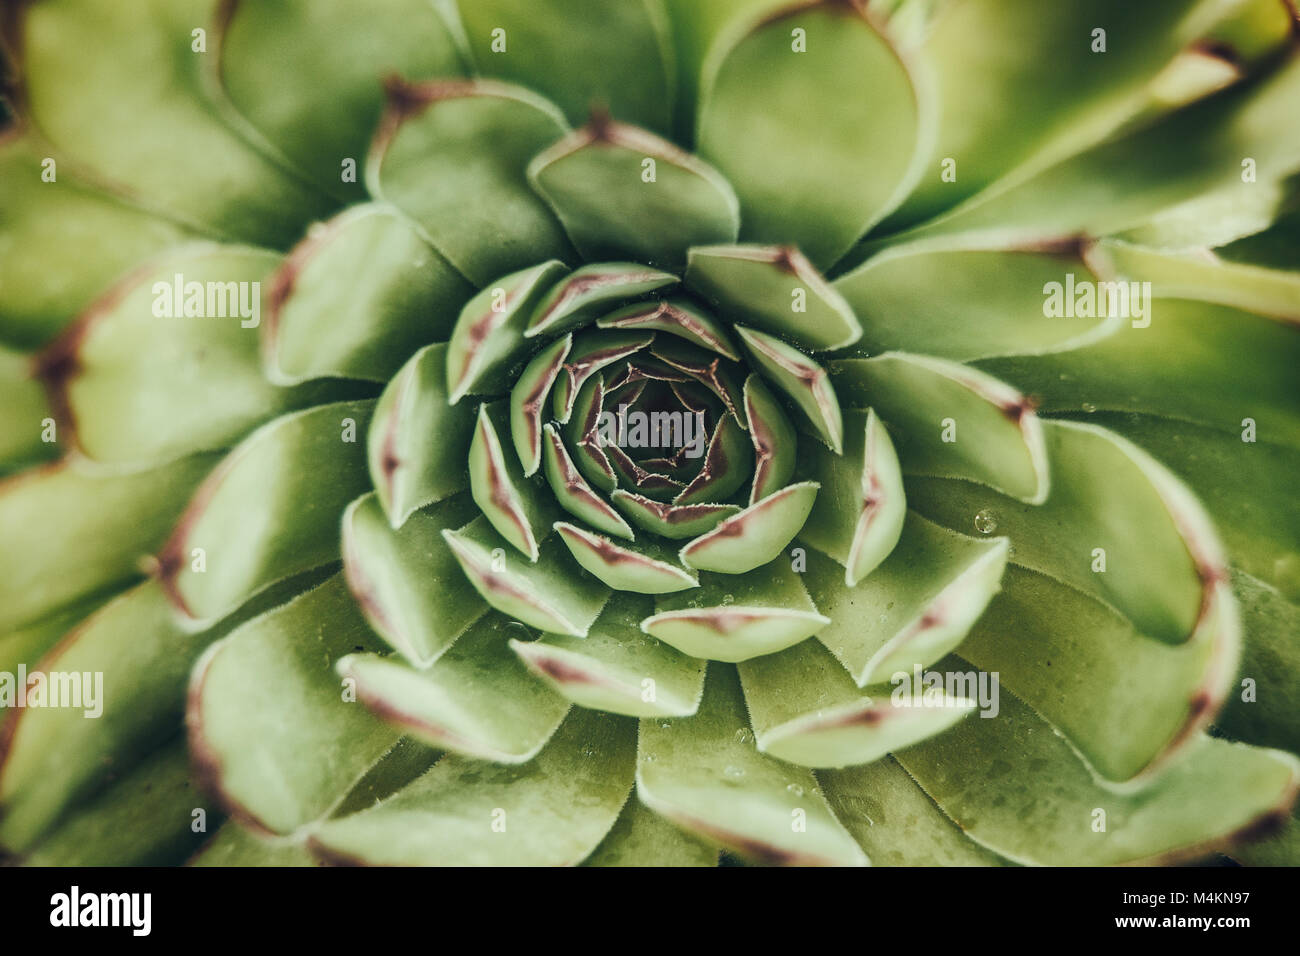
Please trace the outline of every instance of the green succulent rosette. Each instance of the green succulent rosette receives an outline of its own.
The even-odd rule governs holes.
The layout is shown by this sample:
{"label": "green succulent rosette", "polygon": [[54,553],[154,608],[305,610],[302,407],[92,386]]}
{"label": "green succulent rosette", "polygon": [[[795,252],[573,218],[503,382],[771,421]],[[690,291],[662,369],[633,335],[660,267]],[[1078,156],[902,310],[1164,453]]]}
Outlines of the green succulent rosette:
{"label": "green succulent rosette", "polygon": [[[1300,517],[1293,486],[1300,469],[1299,70],[1294,13],[1279,0],[1050,3],[1033,0],[146,0],[35,0],[5,11],[6,129],[0,152],[0,845],[13,861],[47,864],[717,864],[1095,864],[1207,860],[1300,862],[1291,808],[1300,776]],[[82,677],[80,706],[54,705]]]}

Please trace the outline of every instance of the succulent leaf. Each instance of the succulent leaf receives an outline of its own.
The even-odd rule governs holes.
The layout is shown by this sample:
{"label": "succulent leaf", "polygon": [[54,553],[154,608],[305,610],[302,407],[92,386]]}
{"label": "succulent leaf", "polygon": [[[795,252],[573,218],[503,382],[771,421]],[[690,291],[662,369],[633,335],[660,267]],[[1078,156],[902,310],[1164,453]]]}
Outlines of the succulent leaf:
{"label": "succulent leaf", "polygon": [[569,703],[533,679],[509,648],[509,634],[525,629],[494,613],[478,618],[434,664],[418,669],[399,659],[370,653],[347,654],[336,662],[338,676],[355,683],[357,699],[386,722],[432,746],[480,759],[509,764],[527,763],[547,743],[569,710]]}
{"label": "succulent leaf", "polygon": [[[999,719],[959,721],[949,732],[894,755],[897,760],[949,817],[961,824],[969,837],[1011,861],[1052,865],[1093,865],[1175,861],[1203,855],[1207,847],[1223,845],[1292,802],[1300,769],[1294,757],[1280,752],[1203,737],[1193,743],[1187,754],[1138,793],[1117,792],[1098,783],[1064,738],[1032,710],[1003,689]],[[1105,812],[1106,832],[1095,832],[1091,825],[1099,808]]]}
{"label": "succulent leaf", "polygon": [[269,282],[269,312],[262,334],[268,376],[283,385],[328,375],[387,382],[420,346],[447,339],[459,311],[475,290],[419,235],[414,226],[391,207],[360,204],[315,229],[289,254]]}
{"label": "succulent leaf", "polygon": [[889,435],[872,410],[845,412],[846,434],[844,455],[834,455],[815,443],[802,450],[799,470],[821,486],[812,510],[799,532],[800,538],[839,561],[845,568],[845,583],[851,588],[873,571],[892,551],[902,532],[907,510],[901,469]]}
{"label": "succulent leaf", "polygon": [[715,305],[721,314],[814,350],[839,349],[858,341],[863,332],[853,309],[796,247],[739,246],[703,247],[691,249],[685,279],[687,287]]}
{"label": "succulent leaf", "polygon": [[220,462],[195,493],[158,557],[159,573],[177,610],[194,620],[213,620],[225,615],[263,587],[303,571],[338,560],[338,531],[335,523],[321,524],[318,513],[338,514],[367,487],[366,467],[356,435],[369,425],[373,402],[327,404],[279,418],[255,431]]}
{"label": "succulent leaf", "polygon": [[[328,212],[329,202],[285,167],[247,143],[217,119],[204,89],[202,59],[191,52],[191,34],[198,11],[193,2],[170,0],[124,8],[94,0],[67,0],[24,10],[21,19],[25,105],[38,129],[60,154],[117,195],[221,238],[283,248],[295,239],[302,226]],[[154,135],[121,135],[121,122],[131,116],[150,116]]]}
{"label": "succulent leaf", "polygon": [[780,557],[745,575],[701,573],[699,589],[664,595],[656,598],[656,613],[642,621],[642,630],[691,656],[717,661],[736,662],[785,649],[809,637],[830,623],[809,597],[799,576],[784,557]]}
{"label": "succulent leaf", "polygon": [[[633,784],[634,746],[625,719],[575,709],[535,759],[519,767],[498,766],[455,755],[444,757],[424,775],[377,806],[321,824],[310,838],[312,850],[328,861],[397,865],[572,865],[582,861],[599,844],[613,826]],[[506,824],[494,830],[494,818]]]}
{"label": "succulent leaf", "polygon": [[201,454],[146,468],[112,468],[73,457],[0,481],[0,521],[5,547],[0,550],[0,580],[6,581],[6,599],[0,606],[0,630],[7,634],[16,626],[31,623],[64,607],[129,586],[142,575],[141,561],[162,545],[190,495],[220,458],[214,454]]}
{"label": "succulent leaf", "polygon": [[466,394],[501,393],[513,381],[510,374],[533,350],[524,338],[526,323],[540,298],[567,270],[559,260],[552,260],[506,276],[483,290],[467,303],[459,315],[447,346],[446,357],[447,386],[452,404],[458,403]]}
{"label": "succulent leaf", "polygon": [[388,522],[374,492],[354,500],[343,513],[341,549],[347,585],[371,628],[409,662],[418,667],[431,665],[487,608],[464,575],[441,533],[443,528],[464,526],[478,514],[468,495],[457,495],[413,512],[400,528],[394,529]]}
{"label": "succulent leaf", "polygon": [[[223,92],[242,117],[269,140],[322,191],[355,201],[363,198],[363,188],[354,172],[364,161],[371,134],[385,105],[383,91],[375,77],[397,75],[415,80],[461,74],[462,65],[452,36],[433,6],[421,0],[383,0],[380,6],[366,10],[344,0],[290,0],[273,4],[237,1],[229,4],[219,37],[219,79]],[[352,176],[344,176],[345,161],[352,160]]]}
{"label": "succulent leaf", "polygon": [[686,716],[695,712],[703,691],[705,664],[641,633],[638,622],[648,613],[649,600],[632,595],[615,595],[606,606],[585,639],[552,634],[535,641],[511,639],[511,648],[533,673],[560,694],[581,707],[639,717]]}
{"label": "succulent leaf", "polygon": [[[740,683],[731,667],[714,664],[709,671],[699,712],[690,717],[663,720],[652,717],[641,721],[637,758],[637,796],[646,806],[692,833],[760,863],[797,863],[815,865],[866,865],[868,860],[825,803],[811,772],[768,757],[757,750],[748,722]],[[802,831],[791,826],[792,819],[804,821]]]}
{"label": "succulent leaf", "polygon": [[[912,163],[918,140],[924,142],[922,106],[907,67],[855,4],[813,2],[794,4],[758,24],[721,56],[704,65],[697,136],[699,151],[729,178],[746,209],[743,237],[748,241],[796,243],[816,265],[826,269],[875,223],[902,201],[921,170]],[[865,87],[873,91],[872,97],[827,97],[826,92]],[[834,103],[834,120],[815,105]],[[795,28],[805,37],[804,49],[791,38]],[[782,116],[779,125],[767,117]]]}
{"label": "succulent leaf", "polygon": [[597,115],[589,123],[538,155],[528,167],[528,179],[554,210],[576,248],[586,259],[631,258],[664,268],[681,267],[691,246],[735,241],[740,227],[740,207],[730,184],[711,166],[644,130],[618,123]]}
{"label": "succulent leaf", "polygon": [[679,279],[673,274],[633,263],[611,262],[582,266],[551,288],[530,317],[525,335],[529,337],[541,334],[556,335],[588,325],[608,309],[623,301],[634,299],[676,285]]}
{"label": "succulent leaf", "polygon": [[346,692],[334,672],[335,662],[358,647],[379,651],[380,645],[357,610],[339,574],[307,593],[248,622],[208,648],[195,667],[190,686],[186,719],[191,751],[202,775],[235,817],[254,827],[283,835],[322,817],[358,776],[393,745],[399,734],[356,701],[339,706]]}
{"label": "succulent leaf", "polygon": [[552,104],[526,90],[486,80],[443,80],[417,85],[390,85],[387,112],[366,164],[367,184],[372,197],[389,201],[421,226],[436,249],[479,288],[503,275],[550,258],[569,260],[573,252],[558,221],[529,187],[524,173],[533,155],[565,134],[567,126]]}
{"label": "succulent leaf", "polygon": [[860,687],[889,681],[896,673],[911,673],[914,668],[929,666],[960,644],[999,588],[1009,548],[1006,538],[982,541],[949,532],[909,512],[899,542],[876,571],[851,588],[840,565],[814,550],[808,553],[807,587],[818,608],[828,617],[827,625],[819,631],[818,638],[843,663]]}
{"label": "succulent leaf", "polygon": [[549,0],[544,6],[524,0],[456,0],[474,61],[484,75],[499,76],[540,91],[557,103],[574,123],[585,117],[593,100],[602,103],[618,119],[666,132],[672,117],[675,80],[667,20],[659,0],[632,0],[594,5],[584,0]]}
{"label": "succulent leaf", "polygon": [[844,359],[830,365],[833,386],[848,407],[872,407],[898,438],[896,449],[904,474],[931,475],[965,479],[987,485],[1036,506],[1049,498],[1048,453],[1044,444],[1043,429],[1032,400],[998,379],[957,363],[901,353],[891,353],[868,359]]}
{"label": "succulent leaf", "polygon": [[447,345],[438,343],[416,351],[385,388],[378,401],[367,436],[367,460],[370,479],[390,524],[397,529],[416,508],[439,501],[469,486],[466,462],[476,422],[476,410],[468,403],[456,407],[449,403],[446,383]]}
{"label": "succulent leaf", "polygon": [[824,368],[780,340],[764,333],[738,326],[736,330],[759,372],[792,402],[802,415],[803,422],[837,454],[842,454],[843,424],[840,402]]}
{"label": "succulent leaf", "polygon": [[669,548],[647,541],[635,546],[620,544],[567,522],[556,522],[554,527],[578,563],[590,573],[615,590],[649,594],[671,593],[696,587],[699,581],[675,560],[676,556]]}
{"label": "succulent leaf", "polygon": [[542,540],[537,562],[530,563],[510,558],[504,547],[506,540],[496,533],[481,515],[463,528],[443,531],[443,536],[471,582],[488,604],[505,614],[544,631],[584,637],[609,596],[609,590],[593,578],[585,575],[566,549],[554,535]]}

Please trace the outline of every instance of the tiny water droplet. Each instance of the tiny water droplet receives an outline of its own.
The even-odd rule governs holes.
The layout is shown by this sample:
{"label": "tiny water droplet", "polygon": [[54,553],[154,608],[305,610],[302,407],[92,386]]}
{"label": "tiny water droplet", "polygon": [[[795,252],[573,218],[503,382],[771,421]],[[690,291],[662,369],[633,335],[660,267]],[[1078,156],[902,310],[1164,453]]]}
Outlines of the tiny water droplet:
{"label": "tiny water droplet", "polygon": [[738,778],[744,776],[745,772],[744,769],[733,765],[729,765],[724,770],[725,775],[732,778]]}
{"label": "tiny water droplet", "polygon": [[754,738],[749,728],[746,727],[742,727],[735,730],[734,737],[737,742],[743,744],[747,744]]}
{"label": "tiny water droplet", "polygon": [[672,720],[664,720],[660,722],[660,728],[666,730],[672,727]]}
{"label": "tiny water droplet", "polygon": [[734,603],[735,597],[729,593],[724,595],[720,602],[720,606],[728,606]]}
{"label": "tiny water droplet", "polygon": [[990,509],[983,509],[975,515],[974,522],[975,529],[980,533],[986,535],[993,534],[997,529],[997,520],[995,515]]}
{"label": "tiny water droplet", "polygon": [[1095,404],[1088,402],[1083,402],[1081,408],[1086,413],[1093,413],[1097,411],[1097,407]]}
{"label": "tiny water droplet", "polygon": [[790,783],[786,788],[788,792],[797,797],[800,797],[804,795],[804,788],[800,785],[796,783]]}
{"label": "tiny water droplet", "polygon": [[582,751],[581,751],[584,757],[590,757],[594,756],[596,752],[596,748],[589,744],[583,746]]}

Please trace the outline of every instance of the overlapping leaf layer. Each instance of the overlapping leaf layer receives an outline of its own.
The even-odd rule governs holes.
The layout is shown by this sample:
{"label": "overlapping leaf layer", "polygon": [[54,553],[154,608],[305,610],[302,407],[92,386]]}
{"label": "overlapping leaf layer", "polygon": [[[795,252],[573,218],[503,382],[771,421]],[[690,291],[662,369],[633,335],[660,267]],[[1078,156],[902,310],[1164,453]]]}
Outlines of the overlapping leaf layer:
{"label": "overlapping leaf layer", "polygon": [[0,162],[0,851],[27,863],[712,865],[720,858],[784,864],[1107,864],[1196,860],[1220,850],[1247,862],[1300,863],[1292,812],[1300,748],[1300,524],[1292,490],[1300,458],[1300,261],[1294,226],[1300,156],[1298,29],[1280,0],[1107,0],[1046,10],[1038,0],[278,0],[37,0],[3,22],[11,114]]}

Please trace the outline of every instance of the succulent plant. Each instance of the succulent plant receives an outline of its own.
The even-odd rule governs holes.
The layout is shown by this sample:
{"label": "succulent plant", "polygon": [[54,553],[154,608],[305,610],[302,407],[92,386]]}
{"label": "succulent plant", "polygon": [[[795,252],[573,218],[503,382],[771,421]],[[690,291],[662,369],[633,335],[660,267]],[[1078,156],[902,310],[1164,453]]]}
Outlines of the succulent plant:
{"label": "succulent plant", "polygon": [[1300,773],[1300,515],[1292,491],[1300,466],[1297,21],[1280,0],[871,0],[140,0],[40,0],[5,8],[7,128],[0,151],[0,848],[30,863],[711,865],[723,860],[798,864],[1102,864],[1183,860],[1300,861],[1300,827],[1287,824]]}

